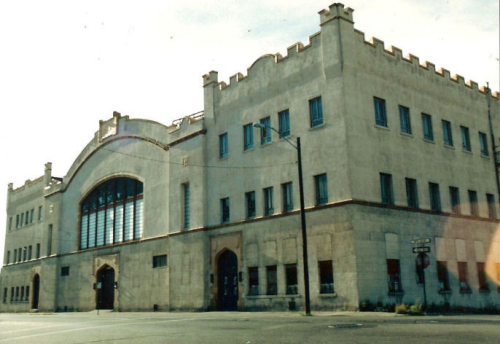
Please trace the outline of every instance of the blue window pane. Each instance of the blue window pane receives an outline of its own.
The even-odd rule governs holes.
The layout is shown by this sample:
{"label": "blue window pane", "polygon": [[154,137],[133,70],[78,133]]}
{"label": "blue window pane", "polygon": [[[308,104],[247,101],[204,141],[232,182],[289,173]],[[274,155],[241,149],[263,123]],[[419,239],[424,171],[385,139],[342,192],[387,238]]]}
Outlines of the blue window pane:
{"label": "blue window pane", "polygon": [[444,144],[448,146],[453,146],[452,132],[451,128],[451,124],[449,121],[443,120],[442,121],[443,136]]}
{"label": "blue window pane", "polygon": [[228,154],[228,134],[226,133],[219,135],[219,157],[222,158],[227,156]]}
{"label": "blue window pane", "polygon": [[270,117],[267,117],[262,119],[261,118],[260,122],[263,126],[264,124],[264,128],[261,128],[261,144],[263,144],[267,143],[271,141],[271,122]]}
{"label": "blue window pane", "polygon": [[290,135],[290,125],[289,110],[285,110],[278,113],[279,123],[279,132],[280,138],[285,137]]}
{"label": "blue window pane", "polygon": [[439,189],[439,185],[435,183],[429,183],[429,190],[430,202],[431,210],[439,212],[441,211],[440,194]]}
{"label": "blue window pane", "polygon": [[319,97],[309,101],[310,109],[310,122],[311,127],[313,127],[319,125],[323,123],[322,104],[321,97]]}
{"label": "blue window pane", "polygon": [[487,140],[487,136],[485,133],[479,132],[479,139],[480,143],[481,155],[486,156],[490,155],[489,154]]}
{"label": "blue window pane", "polygon": [[470,137],[469,134],[469,128],[461,126],[462,144],[462,146],[463,150],[467,151],[471,151]]}
{"label": "blue window pane", "polygon": [[410,134],[412,133],[411,129],[411,125],[409,108],[404,106],[399,105],[400,122],[401,132],[404,133]]}
{"label": "blue window pane", "polygon": [[293,200],[292,187],[292,183],[290,182],[288,183],[282,184],[283,200],[283,212],[288,212],[293,210]]}
{"label": "blue window pane", "polygon": [[225,223],[229,222],[230,218],[230,217],[229,198],[225,198],[220,200],[221,208],[221,223]]}
{"label": "blue window pane", "polygon": [[322,205],[328,203],[328,195],[327,182],[327,178],[326,174],[322,174],[314,177],[315,178],[316,200],[316,205]]}
{"label": "blue window pane", "polygon": [[264,215],[267,216],[271,215],[274,213],[273,202],[273,188],[271,187],[264,189]]}
{"label": "blue window pane", "polygon": [[392,187],[392,175],[383,173],[380,173],[380,174],[381,196],[383,205],[384,204],[394,204],[393,194]]}
{"label": "blue window pane", "polygon": [[426,114],[422,114],[423,135],[424,138],[428,140],[433,140],[433,132],[431,116]]}
{"label": "blue window pane", "polygon": [[249,192],[245,193],[246,205],[246,219],[255,217],[255,211],[256,213],[255,204],[255,192],[253,191],[251,192]]}
{"label": "blue window pane", "polygon": [[374,97],[374,105],[375,115],[376,125],[387,127],[387,122],[386,107],[385,100],[380,98]]}
{"label": "blue window pane", "polygon": [[247,149],[253,148],[253,126],[252,124],[248,124],[243,127],[244,145],[244,150],[249,150]]}

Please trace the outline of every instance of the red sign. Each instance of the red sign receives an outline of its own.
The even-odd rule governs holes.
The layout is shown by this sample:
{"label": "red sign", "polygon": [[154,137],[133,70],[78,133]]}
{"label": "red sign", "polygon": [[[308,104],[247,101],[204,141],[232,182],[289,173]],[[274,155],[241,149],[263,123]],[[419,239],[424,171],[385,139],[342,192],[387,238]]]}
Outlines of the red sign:
{"label": "red sign", "polygon": [[430,262],[429,257],[424,253],[418,253],[416,260],[416,264],[418,268],[423,269],[427,268],[429,266]]}

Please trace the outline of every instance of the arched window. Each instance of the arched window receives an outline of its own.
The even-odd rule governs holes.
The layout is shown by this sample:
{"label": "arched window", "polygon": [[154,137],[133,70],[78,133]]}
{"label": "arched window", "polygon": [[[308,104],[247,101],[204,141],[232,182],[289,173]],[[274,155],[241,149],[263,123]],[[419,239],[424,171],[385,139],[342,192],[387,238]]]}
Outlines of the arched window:
{"label": "arched window", "polygon": [[143,220],[143,183],[137,180],[124,177],[109,180],[100,184],[85,198],[81,204],[80,239],[80,249],[84,249],[127,241],[137,239],[142,236]]}

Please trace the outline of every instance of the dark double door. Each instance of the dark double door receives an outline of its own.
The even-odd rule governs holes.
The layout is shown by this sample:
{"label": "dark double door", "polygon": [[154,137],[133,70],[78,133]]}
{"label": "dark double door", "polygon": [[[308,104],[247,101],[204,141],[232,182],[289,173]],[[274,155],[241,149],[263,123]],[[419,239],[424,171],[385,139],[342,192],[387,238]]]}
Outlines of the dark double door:
{"label": "dark double door", "polygon": [[221,254],[218,260],[218,297],[217,310],[224,311],[233,311],[237,310],[238,292],[238,266],[237,257],[234,252],[227,250]]}
{"label": "dark double door", "polygon": [[97,285],[98,283],[97,296],[97,309],[114,309],[114,294],[115,276],[115,272],[113,268],[107,266],[100,269],[97,274],[98,276]]}

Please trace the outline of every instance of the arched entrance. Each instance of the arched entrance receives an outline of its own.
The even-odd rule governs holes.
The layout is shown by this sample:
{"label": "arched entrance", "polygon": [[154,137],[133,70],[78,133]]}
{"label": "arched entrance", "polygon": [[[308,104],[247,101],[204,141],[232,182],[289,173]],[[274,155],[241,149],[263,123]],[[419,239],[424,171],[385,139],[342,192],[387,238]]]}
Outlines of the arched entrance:
{"label": "arched entrance", "polygon": [[114,292],[115,272],[113,268],[108,265],[105,265],[97,271],[97,277],[96,300],[96,308],[101,309],[114,309]]}
{"label": "arched entrance", "polygon": [[217,264],[218,270],[217,269],[218,280],[218,298],[217,309],[223,311],[230,311],[237,310],[238,292],[238,266],[237,257],[235,253],[229,250],[227,250],[219,256]]}
{"label": "arched entrance", "polygon": [[34,309],[38,309],[39,298],[40,280],[40,276],[37,274],[36,273],[33,279],[33,289],[32,287],[33,293],[31,305],[31,308]]}

